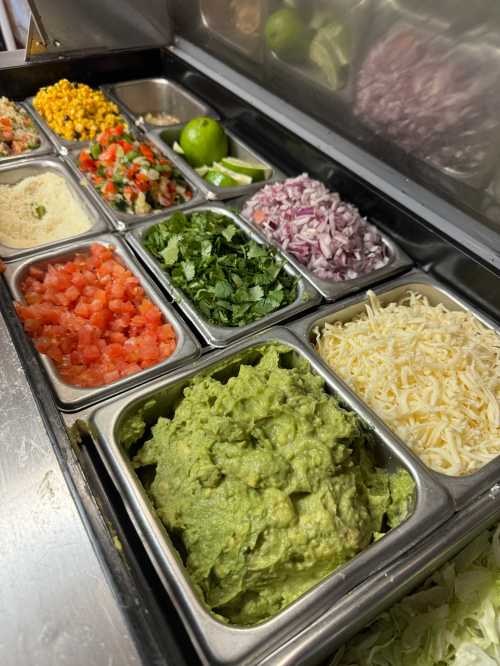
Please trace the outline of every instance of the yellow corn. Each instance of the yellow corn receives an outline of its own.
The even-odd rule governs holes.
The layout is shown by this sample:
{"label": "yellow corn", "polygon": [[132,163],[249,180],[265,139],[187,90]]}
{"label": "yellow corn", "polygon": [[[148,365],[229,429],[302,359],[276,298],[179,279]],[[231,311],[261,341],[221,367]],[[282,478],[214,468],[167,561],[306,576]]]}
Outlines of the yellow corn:
{"label": "yellow corn", "polygon": [[51,129],[68,141],[94,139],[97,134],[118,124],[126,124],[123,118],[119,116],[118,106],[106,99],[102,92],[91,88],[87,84],[71,83],[66,79],[62,79],[53,85],[40,88],[34,99],[34,106],[37,111],[45,120]]}

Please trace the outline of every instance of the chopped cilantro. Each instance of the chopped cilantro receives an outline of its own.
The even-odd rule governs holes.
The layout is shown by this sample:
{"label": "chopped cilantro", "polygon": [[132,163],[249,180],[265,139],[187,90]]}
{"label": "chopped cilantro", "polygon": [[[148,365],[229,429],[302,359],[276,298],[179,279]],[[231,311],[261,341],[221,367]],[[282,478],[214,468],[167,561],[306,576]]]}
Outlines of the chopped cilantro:
{"label": "chopped cilantro", "polygon": [[297,281],[285,271],[283,261],[272,248],[261,245],[250,239],[225,215],[210,211],[202,211],[189,214],[175,213],[168,221],[157,224],[150,228],[143,242],[144,247],[154,256],[175,286],[182,290],[204,317],[213,324],[221,326],[241,327],[253,322],[274,311],[292,303],[297,298]]}
{"label": "chopped cilantro", "polygon": [[39,206],[35,206],[34,211],[35,215],[38,219],[42,219],[47,212],[46,208],[42,205],[37,205]]}

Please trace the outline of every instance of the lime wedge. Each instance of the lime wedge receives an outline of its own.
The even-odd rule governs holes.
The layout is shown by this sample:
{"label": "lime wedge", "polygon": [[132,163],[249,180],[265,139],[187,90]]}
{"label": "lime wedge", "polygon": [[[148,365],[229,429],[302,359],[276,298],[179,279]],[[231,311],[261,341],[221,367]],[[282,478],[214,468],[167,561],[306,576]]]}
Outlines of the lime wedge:
{"label": "lime wedge", "polygon": [[182,155],[184,154],[184,151],[180,145],[177,141],[174,141],[173,145],[172,147],[175,152]]}
{"label": "lime wedge", "polygon": [[251,177],[247,175],[236,172],[226,167],[222,164],[215,162],[212,166],[214,170],[217,170],[230,177],[237,182],[238,185],[248,185],[253,182]]}
{"label": "lime wedge", "polygon": [[228,175],[218,170],[214,169],[209,169],[204,177],[206,181],[218,187],[234,187],[238,185],[238,182]]}
{"label": "lime wedge", "polygon": [[255,182],[266,180],[270,178],[272,174],[272,169],[262,164],[239,159],[234,157],[226,157],[221,160],[222,165],[234,172],[248,176]]}
{"label": "lime wedge", "polygon": [[202,178],[206,176],[209,171],[210,170],[208,166],[205,165],[194,169]]}

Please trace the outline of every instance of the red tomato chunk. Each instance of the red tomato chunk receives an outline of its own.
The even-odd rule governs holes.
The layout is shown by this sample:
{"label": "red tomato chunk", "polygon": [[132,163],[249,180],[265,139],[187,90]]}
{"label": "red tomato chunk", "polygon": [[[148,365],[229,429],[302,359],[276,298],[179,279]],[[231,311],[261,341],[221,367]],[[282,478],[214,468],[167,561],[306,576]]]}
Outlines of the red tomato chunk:
{"label": "red tomato chunk", "polygon": [[165,322],[160,309],[146,297],[138,279],[123,265],[113,249],[96,243],[87,254],[77,254],[72,261],[48,265],[45,269],[32,267],[20,286],[26,303],[16,303],[15,307],[27,333],[32,337],[38,351],[48,356],[54,363],[62,379],[73,386],[94,387],[108,384],[157,364],[170,356],[176,348],[176,338],[172,324]]}

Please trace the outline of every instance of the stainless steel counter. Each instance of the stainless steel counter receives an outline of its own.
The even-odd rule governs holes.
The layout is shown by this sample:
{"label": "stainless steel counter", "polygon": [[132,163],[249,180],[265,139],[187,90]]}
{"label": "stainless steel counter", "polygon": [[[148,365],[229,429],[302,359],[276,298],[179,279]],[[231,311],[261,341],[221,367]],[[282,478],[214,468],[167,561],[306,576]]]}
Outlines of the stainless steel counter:
{"label": "stainless steel counter", "polygon": [[64,478],[4,321],[0,315],[0,402],[2,413],[2,426],[0,446],[0,660],[3,666],[90,666],[126,666],[139,664],[140,660],[120,609],[94,551]]}

